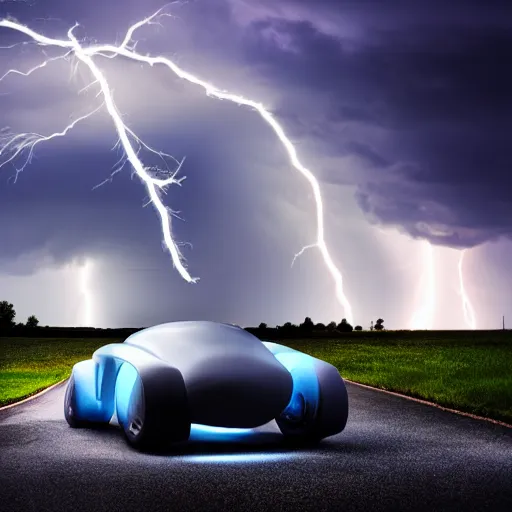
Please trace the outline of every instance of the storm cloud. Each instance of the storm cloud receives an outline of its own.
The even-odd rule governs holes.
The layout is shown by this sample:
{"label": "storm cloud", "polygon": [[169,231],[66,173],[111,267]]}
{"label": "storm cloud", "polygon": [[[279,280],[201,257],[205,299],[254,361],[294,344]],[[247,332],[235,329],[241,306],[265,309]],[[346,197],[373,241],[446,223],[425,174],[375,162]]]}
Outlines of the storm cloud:
{"label": "storm cloud", "polygon": [[[390,327],[406,326],[421,264],[420,248],[413,239],[425,239],[441,246],[439,259],[455,270],[458,254],[447,249],[482,246],[466,257],[467,275],[476,274],[497,245],[499,254],[509,254],[512,235],[512,189],[510,145],[512,102],[512,80],[506,68],[512,53],[512,7],[509,2],[442,2],[290,0],[197,0],[168,6],[174,17],[140,30],[138,51],[174,57],[180,65],[222,88],[262,101],[281,122],[296,145],[301,159],[320,180],[326,207],[326,238],[356,312],[357,322],[367,325],[372,317],[383,316]],[[94,285],[99,325],[145,325],[173,319],[202,318],[249,324],[300,321],[307,315],[324,322],[344,315],[334,297],[332,281],[316,251],[309,251],[290,268],[293,255],[315,239],[314,205],[308,185],[291,167],[269,127],[250,110],[213,100],[160,67],[148,68],[120,59],[97,58],[111,82],[117,104],[129,124],[149,145],[186,160],[181,173],[188,176],[182,187],[171,187],[165,200],[186,222],[174,218],[173,230],[182,247],[192,275],[202,277],[196,286],[181,281],[162,247],[158,218],[147,202],[147,193],[128,166],[102,187],[91,190],[108,177],[121,153],[111,150],[117,140],[109,118],[102,112],[78,126],[68,137],[37,147],[34,159],[13,185],[14,166],[0,169],[0,270],[8,278],[2,289],[15,293],[16,282],[43,269],[91,259],[97,262]],[[57,62],[28,78],[11,76],[0,85],[0,124],[16,132],[50,133],[98,105],[95,88],[76,94],[92,80],[84,68],[71,75],[72,63]],[[0,17],[9,15],[51,36],[60,37],[78,20],[78,33],[89,41],[121,41],[127,26],[162,6],[160,1],[37,1],[0,3]],[[41,48],[27,45],[0,51],[0,76],[13,65],[25,71],[42,59]],[[452,271],[447,271],[447,293],[456,305],[435,325],[452,327],[464,324]],[[476,287],[466,284],[479,312],[489,299],[484,289],[504,280],[498,271]],[[23,41],[23,36],[0,30],[0,47]],[[503,288],[493,300],[502,307],[511,309],[510,297]],[[501,271],[510,276],[505,257],[499,257]],[[410,269],[401,259],[404,253],[412,263]],[[480,314],[491,322],[495,312]],[[60,323],[58,312],[47,321]]]}
{"label": "storm cloud", "polygon": [[[303,101],[310,101],[325,115],[321,133],[311,132],[340,156],[353,155],[360,161],[360,172],[351,175],[360,205],[373,222],[397,226],[414,236],[428,239],[434,243],[456,247],[469,247],[512,234],[512,185],[510,141],[512,124],[512,77],[505,64],[512,59],[512,6],[505,2],[478,3],[468,2],[349,2],[317,1],[252,2],[246,0],[234,2],[246,28],[244,51],[247,59],[255,64],[270,82],[296,96],[295,107]],[[341,173],[330,172],[329,181],[346,183],[348,178]],[[302,121],[307,126],[307,112]],[[317,109],[315,123],[321,115]]]}

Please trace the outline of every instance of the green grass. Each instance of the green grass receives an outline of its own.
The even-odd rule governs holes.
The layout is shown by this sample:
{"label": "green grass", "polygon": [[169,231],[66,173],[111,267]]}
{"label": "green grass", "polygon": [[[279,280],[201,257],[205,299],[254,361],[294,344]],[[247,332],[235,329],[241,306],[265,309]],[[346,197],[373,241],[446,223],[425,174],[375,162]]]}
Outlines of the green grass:
{"label": "green grass", "polygon": [[[338,368],[342,376],[350,380],[428,400],[447,407],[507,422],[512,424],[512,332],[418,332],[388,332],[382,333],[353,333],[340,339],[283,340],[282,343],[329,362]],[[69,376],[73,363],[90,358],[93,352],[102,345],[116,341],[111,339],[60,339],[0,338],[0,406],[22,399]]]}
{"label": "green grass", "polygon": [[285,344],[331,363],[337,367],[343,377],[353,381],[427,400],[443,406],[503,421],[512,424],[512,332],[504,336],[491,333],[462,334],[437,336],[428,332],[410,339],[400,336],[398,340],[390,338],[391,333],[380,339],[376,335],[366,336],[362,333],[339,340],[282,340]]}
{"label": "green grass", "polygon": [[93,339],[64,339],[41,338],[0,338],[0,407],[20,400],[38,392],[39,391],[68,377],[74,364],[85,359],[89,359],[94,351],[101,346],[117,340]]}

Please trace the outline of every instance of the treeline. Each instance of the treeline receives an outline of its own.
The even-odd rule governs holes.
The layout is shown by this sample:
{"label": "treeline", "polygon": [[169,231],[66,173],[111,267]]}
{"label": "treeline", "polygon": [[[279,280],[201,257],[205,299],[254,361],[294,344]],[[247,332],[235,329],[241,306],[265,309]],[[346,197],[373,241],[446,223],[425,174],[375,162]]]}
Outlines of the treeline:
{"label": "treeline", "polygon": [[[118,328],[114,329],[86,327],[59,327],[39,326],[39,320],[33,315],[29,316],[25,323],[16,322],[16,313],[13,305],[7,301],[0,301],[0,336],[54,337],[59,338],[67,337],[74,338],[112,338],[123,339],[145,328]],[[302,323],[298,325],[287,322],[274,328],[269,328],[266,323],[261,323],[257,328],[249,327],[245,329],[257,336],[288,337],[313,337],[334,336],[338,334],[364,330],[361,325],[352,326],[345,318],[338,323],[333,321],[328,324],[314,323],[310,317],[306,317]],[[371,323],[368,330],[373,331],[384,331],[384,320],[380,318]]]}
{"label": "treeline", "polygon": [[[328,324],[320,323],[314,323],[310,317],[306,317],[304,321],[298,325],[287,322],[282,325],[278,325],[272,329],[280,333],[305,335],[315,333],[343,333],[355,331],[363,331],[363,327],[357,324],[354,328],[344,317],[339,324],[333,321]],[[379,317],[374,324],[373,320],[369,326],[369,330],[381,331],[385,329],[383,319]],[[260,331],[270,330],[269,329],[266,323],[262,323],[256,328]]]}
{"label": "treeline", "polygon": [[12,303],[5,301],[0,301],[0,336],[20,337],[61,338],[110,338],[123,339],[144,328],[126,328],[110,329],[87,327],[59,327],[39,326],[39,320],[33,315],[29,316],[25,323],[20,322],[16,322],[16,312]]}

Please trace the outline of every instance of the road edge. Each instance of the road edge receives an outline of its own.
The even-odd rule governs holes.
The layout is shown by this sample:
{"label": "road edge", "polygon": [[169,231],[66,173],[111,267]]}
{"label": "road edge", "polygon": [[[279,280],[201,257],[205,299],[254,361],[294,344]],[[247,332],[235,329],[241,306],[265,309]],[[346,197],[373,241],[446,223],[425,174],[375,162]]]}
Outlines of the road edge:
{"label": "road edge", "polygon": [[396,392],[375,387],[349,380],[350,379],[343,378],[343,380],[353,385],[384,393],[388,394],[412,401],[425,405],[437,408],[444,411],[471,418],[472,419],[489,422],[500,426],[512,429],[512,425],[501,421],[490,418],[480,416],[458,410],[445,407],[436,403],[413,397]]}
{"label": "road edge", "polygon": [[66,378],[46,388],[41,391],[22,400],[0,407],[0,412],[20,405],[32,400],[38,398],[58,386],[65,382],[69,378]]}

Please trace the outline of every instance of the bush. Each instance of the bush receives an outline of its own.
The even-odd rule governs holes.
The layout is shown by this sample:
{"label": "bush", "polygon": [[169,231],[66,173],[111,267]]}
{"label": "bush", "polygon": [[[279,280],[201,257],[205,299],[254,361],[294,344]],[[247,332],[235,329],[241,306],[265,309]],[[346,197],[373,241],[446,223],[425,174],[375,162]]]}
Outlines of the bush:
{"label": "bush", "polygon": [[39,322],[39,320],[33,315],[32,315],[28,317],[26,324],[26,326],[30,328],[34,328],[38,326]]}
{"label": "bush", "polygon": [[341,323],[337,326],[337,329],[341,332],[351,332],[353,331],[353,327],[352,325],[348,323],[346,319],[342,319]]}
{"label": "bush", "polygon": [[380,318],[376,321],[374,328],[375,330],[379,330],[380,331],[385,329],[383,323],[384,325],[384,320]]}

